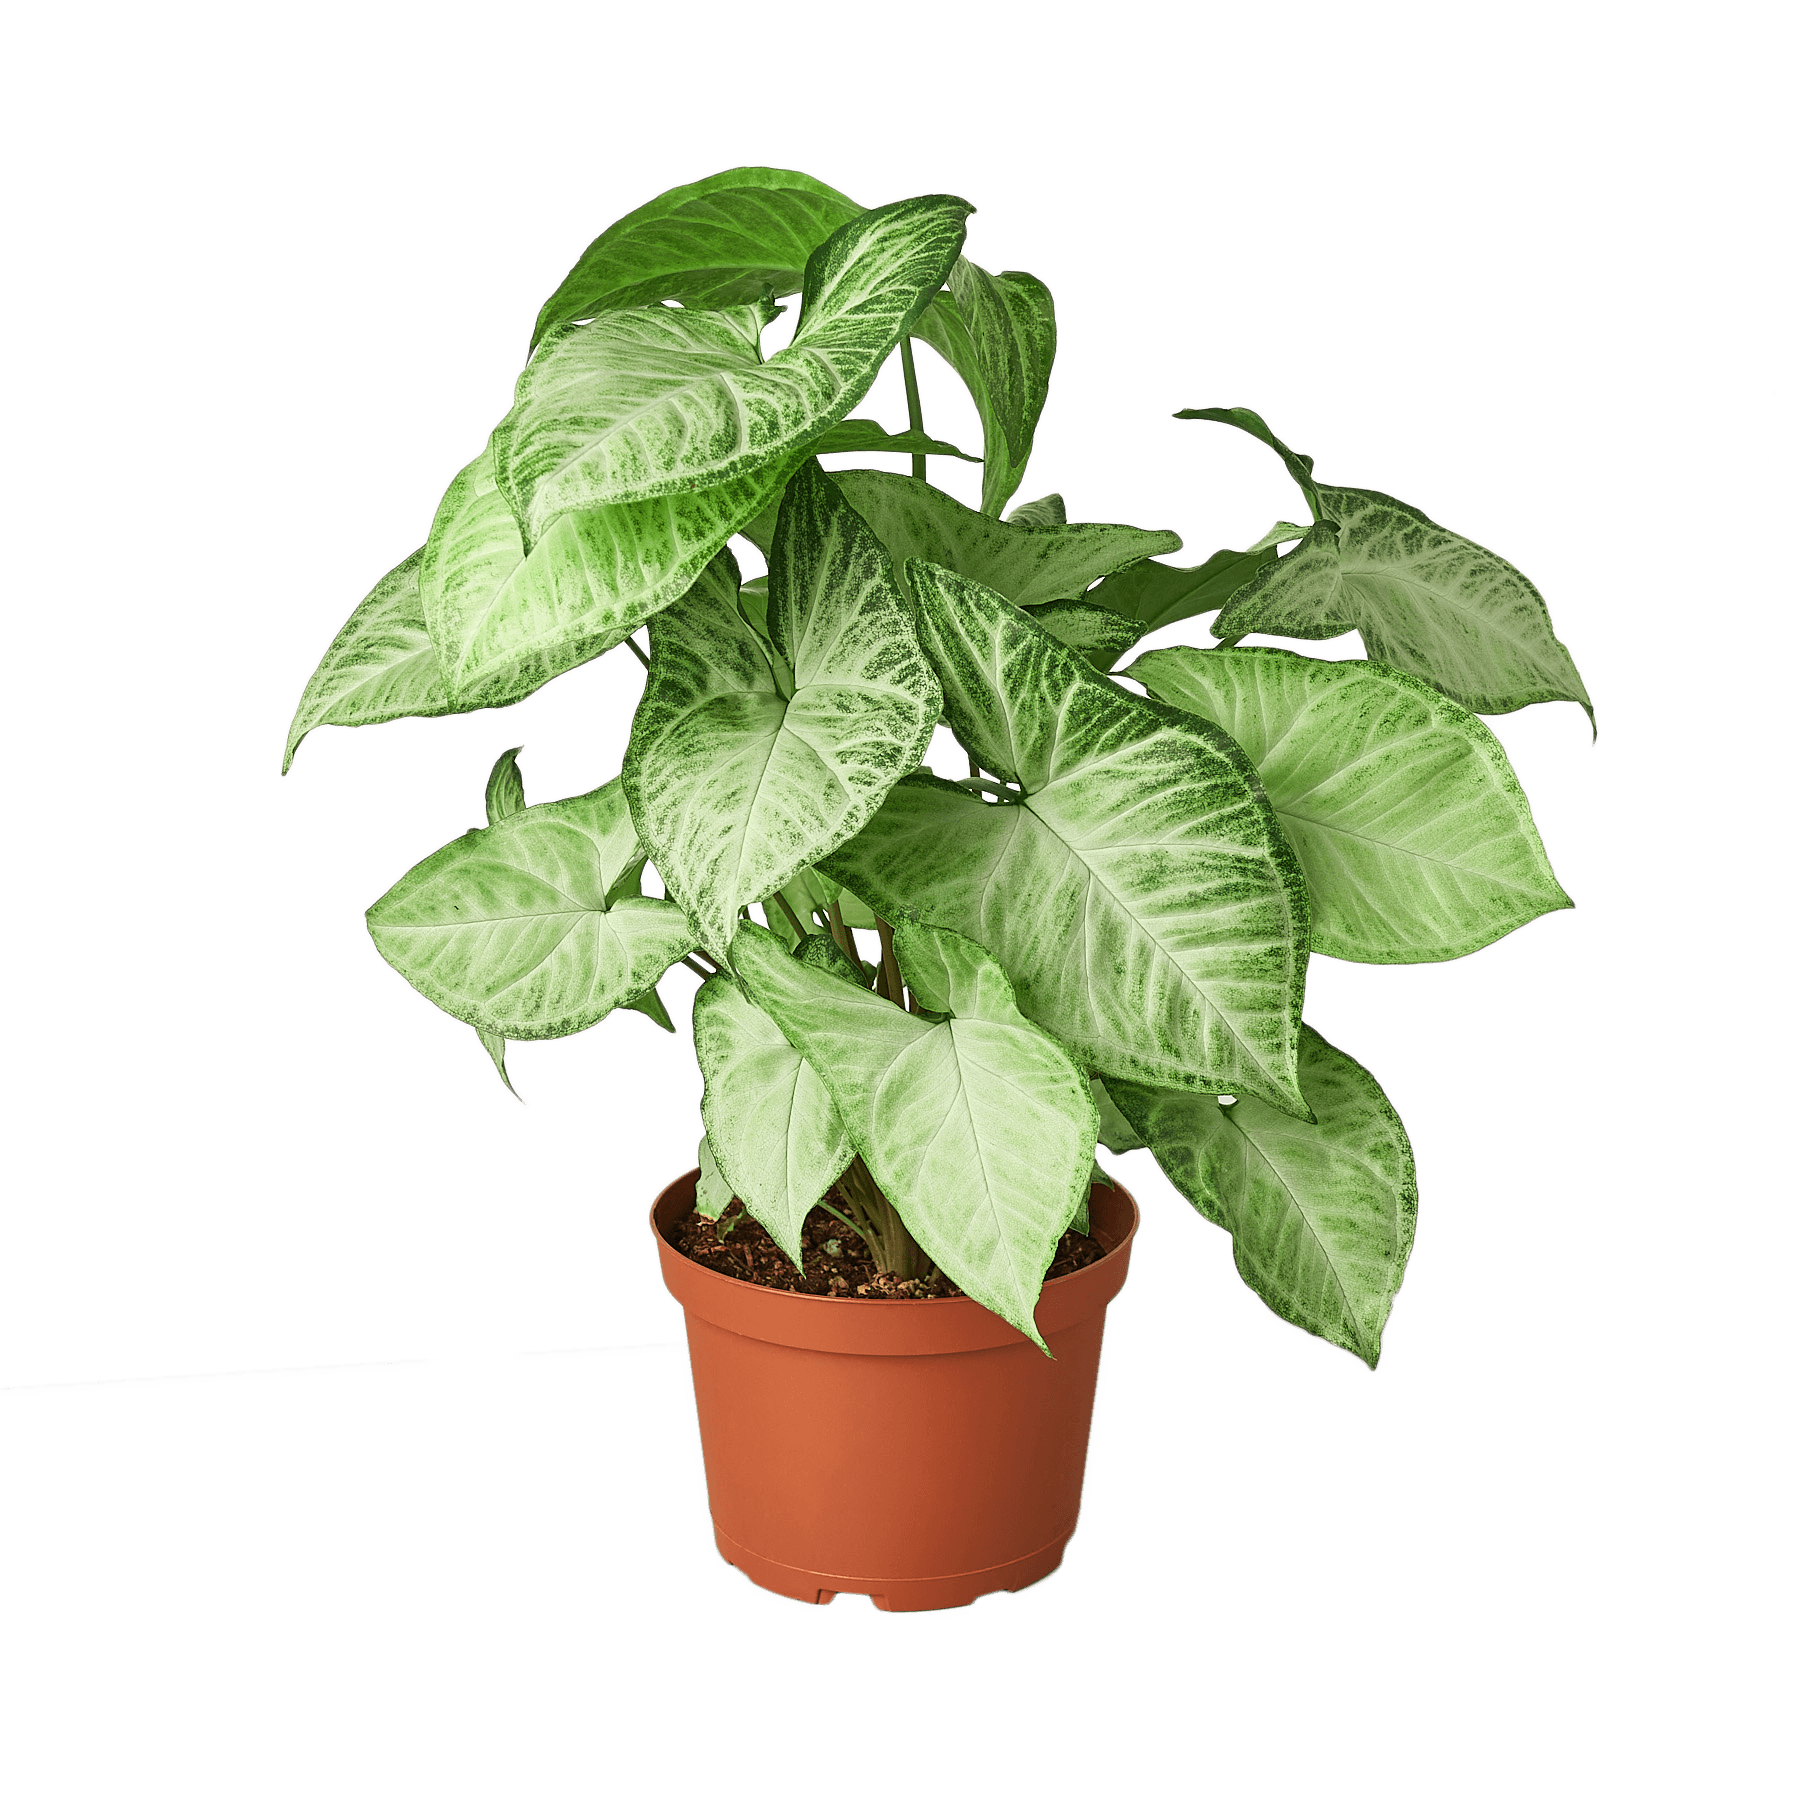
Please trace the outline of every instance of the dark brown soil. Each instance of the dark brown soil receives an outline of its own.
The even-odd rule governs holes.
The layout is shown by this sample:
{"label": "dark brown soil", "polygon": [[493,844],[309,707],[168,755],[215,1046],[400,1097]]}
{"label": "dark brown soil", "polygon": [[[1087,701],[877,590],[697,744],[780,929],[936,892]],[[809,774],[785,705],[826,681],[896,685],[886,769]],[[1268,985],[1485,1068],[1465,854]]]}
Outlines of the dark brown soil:
{"label": "dark brown soil", "polygon": [[[940,1273],[925,1280],[900,1281],[890,1275],[878,1274],[861,1238],[819,1206],[811,1211],[802,1232],[803,1267],[798,1271],[761,1225],[734,1199],[717,1222],[691,1211],[675,1222],[675,1246],[693,1261],[721,1273],[764,1287],[825,1297],[887,1299],[957,1297],[962,1291]],[[1061,1239],[1046,1279],[1073,1272],[1101,1259],[1105,1247],[1089,1237],[1070,1230]]]}

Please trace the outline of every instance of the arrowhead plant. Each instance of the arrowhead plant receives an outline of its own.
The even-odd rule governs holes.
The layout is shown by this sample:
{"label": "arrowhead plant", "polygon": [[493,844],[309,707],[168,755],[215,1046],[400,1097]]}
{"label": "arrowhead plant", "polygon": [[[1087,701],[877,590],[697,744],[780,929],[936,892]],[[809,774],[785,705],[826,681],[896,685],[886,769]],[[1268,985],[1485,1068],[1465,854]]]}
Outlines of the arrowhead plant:
{"label": "arrowhead plant", "polygon": [[[1064,1232],[1084,1226],[1096,1146],[1149,1152],[1198,1213],[1229,1232],[1240,1274],[1274,1312],[1374,1364],[1413,1240],[1417,1180],[1406,1130],[1372,1074],[1302,1020],[1308,955],[1384,964],[1458,958],[1567,905],[1505,752],[1478,715],[1589,695],[1536,587],[1506,561],[1379,491],[1326,484],[1248,408],[1182,409],[1176,417],[1237,426],[1283,460],[1304,519],[1187,565],[1174,531],[1071,520],[1058,494],[1014,505],[1044,410],[1057,343],[1052,295],[1033,275],[988,272],[963,255],[970,204],[937,194],[867,208],[804,174],[742,167],[669,191],[602,232],[541,310],[511,409],[448,487],[421,545],[378,581],[333,640],[299,700],[282,767],[311,730],[508,706],[580,663],[625,646],[645,665],[623,767],[586,794],[529,804],[518,748],[495,761],[482,825],[419,861],[367,913],[376,948],[418,991],[473,1030],[506,1085],[507,1042],[570,1035],[626,1010],[673,1030],[658,983],[678,969],[699,979],[691,1020],[704,1086],[698,1207],[716,1217],[734,1197],[796,1263],[808,1214],[824,1205],[898,1278],[937,1273],[1038,1343],[1036,1299]],[[981,428],[980,456],[926,433],[913,359],[920,341],[966,384]],[[852,416],[892,358],[908,395],[905,425]],[[931,484],[931,458],[981,464],[978,508]],[[1364,657],[1327,661],[1243,638],[1333,639],[1357,632]],[[1148,633],[1211,615],[1210,640],[1128,655]],[[765,356],[764,333],[797,295],[792,341]],[[961,749],[951,771],[927,763],[940,726]],[[842,460],[902,456],[910,473]]]}

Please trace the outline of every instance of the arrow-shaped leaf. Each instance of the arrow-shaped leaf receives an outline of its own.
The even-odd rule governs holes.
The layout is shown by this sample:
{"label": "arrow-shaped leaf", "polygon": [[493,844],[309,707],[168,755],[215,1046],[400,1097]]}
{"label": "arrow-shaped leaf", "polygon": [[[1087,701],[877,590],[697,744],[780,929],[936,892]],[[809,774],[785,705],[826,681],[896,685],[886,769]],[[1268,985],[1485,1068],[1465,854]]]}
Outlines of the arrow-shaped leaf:
{"label": "arrow-shaped leaf", "polygon": [[704,489],[783,464],[849,412],[868,390],[887,355],[941,283],[962,242],[969,203],[947,196],[927,196],[862,213],[819,246],[807,263],[801,317],[791,344],[764,364],[757,336],[769,313],[753,306],[706,312],[657,306],[602,314],[589,324],[564,327],[542,344],[518,380],[514,407],[493,433],[494,469],[530,544],[562,513]]}
{"label": "arrow-shaped leaf", "polygon": [[383,577],[337,634],[307,684],[289,730],[281,773],[286,774],[304,737],[320,724],[362,726],[411,716],[434,717],[465,709],[451,705],[426,626],[419,593],[420,549]]}
{"label": "arrow-shaped leaf", "polygon": [[1203,1215],[1231,1231],[1239,1274],[1278,1315],[1376,1365],[1382,1333],[1412,1245],[1418,1205],[1411,1147],[1401,1122],[1372,1076],[1308,1027],[1303,1033],[1300,1079],[1317,1121],[1310,1124],[1242,1097],[1229,1107],[1206,1095],[1152,1091],[1127,1082],[1108,1083],[1114,1098],[1147,1142],[1169,1179]]}
{"label": "arrow-shaped leaf", "polygon": [[857,1151],[920,1245],[958,1286],[1043,1347],[1031,1315],[1057,1243],[1087,1194],[1097,1127],[1086,1080],[1056,1043],[1019,1013],[1002,972],[974,945],[929,948],[933,933],[901,925],[895,948],[909,977],[932,955],[951,965],[943,984],[972,1008],[969,1014],[932,1025],[853,985],[805,966],[758,926],[743,925],[732,945],[733,963],[754,998],[824,1081]]}
{"label": "arrow-shaped leaf", "polygon": [[1374,663],[1319,661],[1274,648],[1199,650],[1179,647],[1149,653],[1125,671],[1159,699],[1217,723],[1245,749],[1300,860],[1312,902],[1312,948],[1325,954],[1376,963],[1442,960],[1468,954],[1550,910],[1572,905],[1550,869],[1523,792],[1499,742],[1476,717],[1423,681]]}
{"label": "arrow-shaped leaf", "polygon": [[[693,1016],[695,1047],[705,1085],[701,1111],[713,1153],[731,1188],[798,1268],[801,1261],[801,1232],[808,1214],[848,1166],[854,1150],[822,1079],[775,1023],[726,973],[707,979],[696,995]],[[861,988],[840,951],[841,978]]]}
{"label": "arrow-shaped leaf", "polygon": [[[779,667],[715,581],[703,584],[651,624],[651,666],[626,757],[625,778],[634,816],[673,898],[685,906],[710,954],[724,959],[741,905],[760,900],[861,828],[896,779],[918,766],[941,710],[938,687],[917,645],[905,605],[879,541],[813,463],[792,480],[782,505],[770,570],[769,632]],[[726,551],[715,566],[735,594],[736,566]]]}
{"label": "arrow-shaped leaf", "polygon": [[974,579],[1024,607],[1077,596],[1098,577],[1146,557],[1180,548],[1180,538],[1174,533],[1095,523],[1054,526],[999,521],[972,510],[927,484],[882,471],[844,470],[832,478],[886,546],[898,570],[907,558],[938,564]]}
{"label": "arrow-shaped leaf", "polygon": [[516,522],[494,479],[491,451],[485,451],[454,480],[438,510],[420,574],[425,614],[449,690],[470,706],[509,704],[558,675],[615,647],[655,613],[688,590],[730,536],[777,498],[790,470],[784,465],[701,491],[567,514],[557,518],[527,556]]}
{"label": "arrow-shaped leaf", "polygon": [[540,312],[532,340],[532,349],[556,326],[608,310],[643,306],[673,298],[692,308],[754,303],[767,292],[779,296],[799,291],[808,257],[832,233],[863,210],[837,190],[796,171],[743,166],[667,191],[611,226],[591,243]]}
{"label": "arrow-shaped leaf", "polygon": [[618,779],[589,794],[525,809],[490,827],[469,832],[418,864],[368,910],[370,932],[382,956],[435,1005],[481,1030],[514,1039],[556,1038],[580,1030],[647,989],[695,944],[691,929],[678,906],[633,893],[642,856]]}
{"label": "arrow-shaped leaf", "polygon": [[924,773],[900,782],[869,827],[823,863],[827,873],[857,890],[882,914],[947,927],[986,945],[1011,975],[1023,1008],[1095,1070],[1161,1085],[1252,1093],[1303,1111],[1294,1071],[1306,957],[1306,895],[1299,868],[1242,750],[1215,727],[1118,689],[993,592],[942,569],[910,564],[922,640],[941,677],[949,722],[979,764],[1023,788],[1017,803],[992,804]]}
{"label": "arrow-shaped leaf", "polygon": [[1265,564],[1229,602],[1211,626],[1215,638],[1234,640],[1255,633],[1318,640],[1358,630],[1370,659],[1419,676],[1473,711],[1496,715],[1550,700],[1574,700],[1594,719],[1590,699],[1566,647],[1556,638],[1541,593],[1505,559],[1436,524],[1415,508],[1379,492],[1317,484],[1311,458],[1292,453],[1249,409],[1188,409],[1176,417],[1221,420],[1253,434],[1276,450],[1309,498],[1316,522],[1293,552]]}

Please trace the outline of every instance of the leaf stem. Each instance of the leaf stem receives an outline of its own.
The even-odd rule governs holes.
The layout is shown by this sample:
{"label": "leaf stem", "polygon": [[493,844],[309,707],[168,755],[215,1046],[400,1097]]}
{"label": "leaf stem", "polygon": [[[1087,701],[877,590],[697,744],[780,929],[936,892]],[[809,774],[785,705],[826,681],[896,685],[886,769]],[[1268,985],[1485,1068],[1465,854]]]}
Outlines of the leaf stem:
{"label": "leaf stem", "polygon": [[716,968],[709,971],[705,968],[690,954],[681,959],[682,964],[687,967],[703,982],[710,979],[712,975],[717,973]]}
{"label": "leaf stem", "polygon": [[[901,360],[908,410],[909,430],[919,437],[923,436],[922,412],[910,335],[902,337],[900,345]],[[912,478],[923,482],[926,478],[926,456],[920,452],[912,455],[911,470]]]}
{"label": "leaf stem", "polygon": [[880,941],[883,973],[888,998],[897,1006],[905,1010],[904,984],[901,978],[893,945],[893,933],[891,924],[877,916],[876,923]]}
{"label": "leaf stem", "polygon": [[810,934],[797,916],[783,893],[778,888],[774,893],[773,897],[797,935],[799,942],[796,946],[796,952]]}
{"label": "leaf stem", "polygon": [[829,902],[828,913],[831,934],[838,944],[859,968],[861,966],[847,928],[844,923],[840,905],[835,897]]}
{"label": "leaf stem", "polygon": [[648,656],[639,646],[633,637],[628,635],[625,642],[647,671],[650,665]]}
{"label": "leaf stem", "polygon": [[1241,636],[1232,636],[1217,640],[1210,648],[1217,649],[1229,649],[1236,646],[1241,640]]}

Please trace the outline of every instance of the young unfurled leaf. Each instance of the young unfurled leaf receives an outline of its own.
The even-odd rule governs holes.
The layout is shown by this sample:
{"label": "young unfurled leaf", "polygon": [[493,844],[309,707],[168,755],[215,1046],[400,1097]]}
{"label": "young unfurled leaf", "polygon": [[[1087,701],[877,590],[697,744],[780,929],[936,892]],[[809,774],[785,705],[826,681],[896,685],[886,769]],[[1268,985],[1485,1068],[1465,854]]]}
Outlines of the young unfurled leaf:
{"label": "young unfurled leaf", "polygon": [[846,419],[829,429],[809,446],[813,455],[878,452],[891,454],[947,456],[974,463],[981,461],[950,444],[910,430],[891,435],[876,421],[864,419]]}
{"label": "young unfurled leaf", "polygon": [[[863,826],[895,779],[920,765],[942,702],[880,543],[815,463],[796,475],[784,498],[771,561],[769,635],[786,669],[776,667],[735,606],[706,583],[651,623],[651,668],[632,731],[624,772],[634,816],[672,896],[689,912],[710,955],[723,961],[740,907],[772,892]],[[735,593],[736,565],[725,551],[719,560]]]}
{"label": "young unfurled leaf", "polygon": [[1212,623],[1214,636],[1233,639],[1253,632],[1320,640],[1357,628],[1370,658],[1421,677],[1475,712],[1504,713],[1541,701],[1573,699],[1593,717],[1589,697],[1568,651],[1554,635],[1546,605],[1532,582],[1498,556],[1434,524],[1419,511],[1387,496],[1357,489],[1320,487],[1326,521],[1308,532],[1294,551],[1263,569]]}
{"label": "young unfurled leaf", "polygon": [[492,768],[485,790],[485,809],[489,826],[497,823],[526,807],[523,779],[516,761],[522,749],[521,745],[503,752]]}
{"label": "young unfurled leaf", "polygon": [[952,573],[916,563],[907,570],[918,605],[921,640],[939,673],[949,723],[980,766],[1023,788],[1017,804],[992,804],[924,773],[899,783],[868,828],[823,863],[828,874],[856,887],[885,918],[910,917],[961,932],[994,952],[1016,986],[1021,1006],[1095,1071],[1162,1085],[1250,1092],[1304,1112],[1294,1071],[1306,958],[1306,895],[1299,868],[1242,750],[1213,725],[1119,690],[997,595]]}
{"label": "young unfurled leaf", "polygon": [[727,540],[779,494],[791,470],[786,464],[697,492],[569,513],[557,518],[527,556],[510,511],[495,485],[488,451],[453,482],[435,520],[425,566],[442,570],[426,591],[427,617],[449,689],[467,706],[509,704],[566,671],[615,647],[655,613],[687,591]]}
{"label": "young unfurled leaf", "polygon": [[1022,503],[1011,510],[1006,516],[1006,523],[1022,524],[1035,528],[1052,528],[1067,525],[1066,504],[1060,494],[1052,493],[1030,502]]}
{"label": "young unfurled leaf", "polygon": [[1317,1122],[1307,1123],[1240,1096],[1230,1107],[1207,1095],[1153,1091],[1130,1083],[1112,1082],[1113,1097],[1142,1134],[1170,1180],[1202,1214],[1230,1231],[1241,1277],[1278,1315],[1376,1365],[1383,1330],[1412,1245],[1418,1204],[1413,1155],[1402,1123],[1371,1075],[1309,1027],[1302,1033],[1301,1081]]}
{"label": "young unfurled leaf", "polygon": [[1099,577],[1145,557],[1180,548],[1177,534],[1118,525],[1089,523],[1051,527],[1002,522],[975,512],[933,487],[894,473],[845,469],[832,478],[885,545],[897,570],[910,557],[967,575],[1024,607],[1076,596]]}
{"label": "young unfurled leaf", "polygon": [[1550,869],[1522,791],[1500,744],[1476,717],[1423,681],[1374,663],[1324,662],[1269,648],[1199,650],[1181,647],[1152,652],[1124,671],[1162,701],[1211,720],[1231,735],[1250,757],[1305,873],[1312,906],[1312,949],[1329,955],[1376,963],[1431,961],[1466,955],[1548,911],[1572,905]]}
{"label": "young unfurled leaf", "polygon": [[419,599],[419,566],[424,553],[421,548],[384,576],[337,634],[307,684],[289,730],[282,767],[285,776],[300,743],[311,730],[322,724],[360,726],[412,716],[434,717],[465,709],[453,706],[444,685]]}
{"label": "young unfurled leaf", "polygon": [[848,1166],[853,1152],[842,1122],[821,1078],[775,1023],[726,973],[708,979],[696,994],[693,1016],[695,1046],[705,1085],[701,1111],[713,1152],[732,1189],[797,1267],[801,1260],[801,1231],[808,1214]]}
{"label": "young unfurled leaf", "polygon": [[928,196],[861,213],[818,247],[807,263],[801,317],[791,344],[763,363],[757,323],[771,315],[752,307],[707,312],[655,306],[602,314],[590,324],[566,326],[544,341],[519,379],[513,408],[493,433],[495,471],[530,544],[562,513],[707,488],[788,462],[864,397],[889,352],[943,280],[961,245],[969,203],[947,196]]}
{"label": "young unfurled leaf", "polygon": [[948,293],[938,295],[920,317],[913,331],[954,367],[974,400],[984,433],[982,513],[996,518],[1021,481],[1046,398],[1056,345],[1054,306],[1048,289],[1037,277],[1010,271],[997,277],[961,258],[950,273]]}
{"label": "young unfurled leaf", "polygon": [[1315,522],[1327,516],[1321,506],[1320,492],[1313,475],[1314,461],[1312,457],[1294,452],[1274,435],[1260,415],[1248,408],[1227,407],[1219,408],[1183,409],[1174,415],[1177,419],[1210,421],[1230,424],[1257,438],[1276,452],[1309,502]]}
{"label": "young unfurled leaf", "polygon": [[618,779],[589,794],[526,809],[491,827],[471,831],[418,864],[368,910],[369,929],[381,955],[434,1004],[477,1028],[515,1039],[556,1038],[585,1028],[622,1003],[642,995],[669,966],[694,947],[693,933],[680,909],[667,901],[617,893],[620,884],[634,885],[642,855]]}
{"label": "young unfurled leaf", "polygon": [[[732,945],[733,963],[750,992],[825,1083],[856,1149],[918,1243],[961,1289],[1043,1346],[1032,1317],[1045,1272],[1089,1185],[1097,1127],[1086,1080],[1054,1041],[1017,1012],[1003,974],[975,946],[949,946],[945,984],[976,1008],[971,1014],[932,1025],[851,984],[806,967],[757,926],[743,925]],[[928,933],[903,925],[896,929],[896,951],[909,978],[925,957]]]}
{"label": "young unfurled leaf", "polygon": [[1304,536],[1304,528],[1281,521],[1245,552],[1221,550],[1196,567],[1182,568],[1151,560],[1135,563],[1108,576],[1081,597],[1084,604],[1103,607],[1139,625],[1142,634],[1226,605],[1237,591],[1278,556],[1278,545]]}
{"label": "young unfurled leaf", "polygon": [[645,306],[672,299],[695,308],[750,304],[768,292],[778,297],[799,291],[808,257],[835,231],[864,210],[836,190],[795,171],[743,166],[670,190],[615,223],[591,243],[540,312],[532,339],[532,349],[557,326],[609,310]]}

